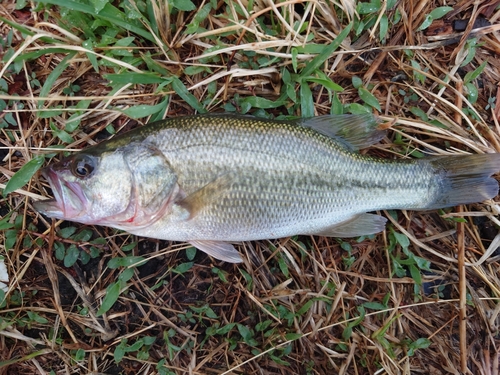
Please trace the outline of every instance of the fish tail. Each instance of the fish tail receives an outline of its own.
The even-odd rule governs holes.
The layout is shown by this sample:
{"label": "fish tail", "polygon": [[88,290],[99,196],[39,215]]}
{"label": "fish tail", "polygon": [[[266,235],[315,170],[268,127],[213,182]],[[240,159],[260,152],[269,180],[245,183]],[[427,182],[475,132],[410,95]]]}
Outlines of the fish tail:
{"label": "fish tail", "polygon": [[492,154],[460,155],[434,157],[427,160],[435,170],[438,183],[440,184],[439,192],[436,196],[435,200],[428,205],[425,209],[434,209],[483,201],[495,197],[499,191],[499,186],[497,181],[491,177],[494,173],[500,171],[500,153]]}

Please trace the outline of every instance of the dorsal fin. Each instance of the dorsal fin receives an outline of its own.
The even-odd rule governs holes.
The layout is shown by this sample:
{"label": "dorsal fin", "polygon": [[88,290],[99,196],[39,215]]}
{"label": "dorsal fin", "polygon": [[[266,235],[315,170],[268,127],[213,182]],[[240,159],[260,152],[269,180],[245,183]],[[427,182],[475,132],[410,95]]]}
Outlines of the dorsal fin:
{"label": "dorsal fin", "polygon": [[378,129],[378,121],[372,113],[352,115],[350,114],[340,115],[327,115],[303,119],[298,123],[302,126],[310,128],[324,135],[338,140],[352,150],[357,150],[365,148],[378,142],[386,135],[385,131]]}

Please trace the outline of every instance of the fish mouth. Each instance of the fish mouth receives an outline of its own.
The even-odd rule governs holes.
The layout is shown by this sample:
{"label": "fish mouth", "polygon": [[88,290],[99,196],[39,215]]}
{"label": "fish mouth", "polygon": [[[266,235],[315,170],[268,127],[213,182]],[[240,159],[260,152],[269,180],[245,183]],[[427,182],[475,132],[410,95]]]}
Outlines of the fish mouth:
{"label": "fish mouth", "polygon": [[34,208],[39,212],[51,218],[66,219],[72,219],[76,218],[82,214],[87,200],[81,188],[78,183],[66,181],[59,176],[51,167],[42,169],[41,174],[48,182],[55,198],[52,199],[42,200],[34,202]]}

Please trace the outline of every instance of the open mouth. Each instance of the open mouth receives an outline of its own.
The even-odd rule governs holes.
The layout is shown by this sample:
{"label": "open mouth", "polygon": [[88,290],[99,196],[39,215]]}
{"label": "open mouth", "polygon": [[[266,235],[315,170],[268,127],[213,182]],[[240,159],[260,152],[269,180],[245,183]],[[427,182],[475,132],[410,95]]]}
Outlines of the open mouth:
{"label": "open mouth", "polygon": [[82,213],[83,205],[85,201],[85,196],[78,183],[73,182],[69,182],[62,179],[58,175],[51,167],[42,169],[42,176],[48,181],[53,193],[54,199],[42,200],[34,202],[34,206],[36,210],[49,217],[64,219],[69,219],[77,217]]}

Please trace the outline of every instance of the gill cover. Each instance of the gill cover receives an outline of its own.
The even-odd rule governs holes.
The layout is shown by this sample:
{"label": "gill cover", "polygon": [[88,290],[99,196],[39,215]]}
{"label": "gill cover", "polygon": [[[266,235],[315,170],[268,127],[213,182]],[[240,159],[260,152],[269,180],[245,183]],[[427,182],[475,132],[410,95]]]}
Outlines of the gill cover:
{"label": "gill cover", "polygon": [[122,149],[124,159],[130,171],[133,182],[133,190],[132,195],[134,196],[138,214],[141,213],[149,219],[153,216],[158,217],[159,214],[164,212],[165,205],[172,201],[172,194],[176,191],[177,181],[177,177],[168,161],[162,153],[155,147],[149,144],[133,143]]}

